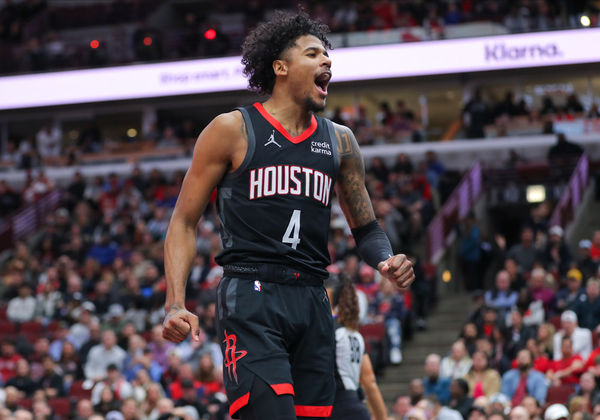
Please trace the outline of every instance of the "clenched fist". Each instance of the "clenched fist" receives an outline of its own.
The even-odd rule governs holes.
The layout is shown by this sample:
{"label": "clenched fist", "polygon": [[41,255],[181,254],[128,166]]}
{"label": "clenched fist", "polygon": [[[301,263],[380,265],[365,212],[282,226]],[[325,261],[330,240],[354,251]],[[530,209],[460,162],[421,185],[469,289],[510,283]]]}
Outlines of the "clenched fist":
{"label": "clenched fist", "polygon": [[388,279],[400,289],[403,290],[407,290],[412,282],[413,282],[415,277],[411,261],[403,254],[399,254],[390,257],[386,260],[379,263],[378,266],[378,270],[382,276]]}
{"label": "clenched fist", "polygon": [[200,341],[200,330],[198,317],[184,308],[176,304],[172,304],[168,309],[163,324],[163,338],[174,343],[179,343],[185,340],[191,330],[193,340]]}

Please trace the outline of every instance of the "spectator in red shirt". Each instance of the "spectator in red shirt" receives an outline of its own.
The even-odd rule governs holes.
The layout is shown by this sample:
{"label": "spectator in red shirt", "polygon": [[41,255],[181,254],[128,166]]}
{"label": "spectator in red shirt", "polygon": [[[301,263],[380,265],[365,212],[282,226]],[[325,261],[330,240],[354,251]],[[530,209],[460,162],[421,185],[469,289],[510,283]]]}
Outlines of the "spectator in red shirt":
{"label": "spectator in red shirt", "polygon": [[[588,370],[596,365],[596,360],[600,354],[600,347],[598,347],[592,351],[586,360],[584,367],[584,370]],[[600,361],[600,357],[598,360]]]}
{"label": "spectator in red shirt", "polygon": [[562,359],[553,361],[546,375],[548,379],[555,385],[564,384],[577,384],[584,367],[583,361],[580,355],[576,354],[573,354],[572,341],[571,337],[563,337],[561,343]]}
{"label": "spectator in red shirt", "polygon": [[600,261],[600,230],[596,230],[593,235],[592,239],[592,243],[589,251],[592,261],[596,262]]}
{"label": "spectator in red shirt", "polygon": [[169,390],[171,399],[175,401],[181,399],[183,394],[183,383],[186,381],[192,381],[195,389],[200,389],[200,382],[195,379],[193,371],[189,364],[182,364],[179,370],[179,374],[177,379],[169,385]]}
{"label": "spectator in red shirt", "polygon": [[[526,348],[532,353],[533,361],[533,368],[539,372],[546,373],[551,367],[553,362],[549,359],[544,351],[544,346],[539,344],[534,338],[529,338],[526,343]],[[513,368],[517,368],[517,360],[515,359],[512,366]]]}
{"label": "spectator in red shirt", "polygon": [[4,340],[1,345],[0,350],[0,373],[2,377],[3,382],[6,383],[10,379],[14,377],[16,373],[17,362],[22,359],[22,356],[16,353],[15,345],[9,340]]}

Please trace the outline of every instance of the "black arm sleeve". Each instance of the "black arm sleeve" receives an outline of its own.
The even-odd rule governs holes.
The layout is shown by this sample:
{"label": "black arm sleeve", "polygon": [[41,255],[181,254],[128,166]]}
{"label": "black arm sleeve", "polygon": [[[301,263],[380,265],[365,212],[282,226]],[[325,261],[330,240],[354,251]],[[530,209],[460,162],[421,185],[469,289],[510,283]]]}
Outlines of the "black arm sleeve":
{"label": "black arm sleeve", "polygon": [[351,230],[356,242],[359,254],[364,259],[367,264],[376,269],[379,263],[387,259],[393,255],[392,247],[387,236],[380,226],[376,220],[362,226]]}

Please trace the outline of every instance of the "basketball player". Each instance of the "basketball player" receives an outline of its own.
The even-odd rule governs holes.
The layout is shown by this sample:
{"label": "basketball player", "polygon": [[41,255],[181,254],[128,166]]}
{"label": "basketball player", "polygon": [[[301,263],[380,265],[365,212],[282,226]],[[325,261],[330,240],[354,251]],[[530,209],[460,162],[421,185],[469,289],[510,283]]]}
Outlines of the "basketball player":
{"label": "basketball player", "polygon": [[[343,420],[347,419],[360,420],[371,420],[371,417],[359,394],[359,384],[365,392],[368,403],[373,413],[373,420],[387,420],[387,411],[375,377],[369,355],[365,351],[364,339],[358,330],[359,322],[359,304],[355,288],[349,280],[345,279],[335,286],[331,301],[332,307],[336,312],[338,326],[335,331],[336,349],[335,370],[336,392],[331,420]],[[330,292],[330,280],[326,284],[328,295]]]}
{"label": "basketball player", "polygon": [[171,219],[165,243],[165,265],[167,288],[163,336],[173,342],[182,342],[190,332],[198,340],[198,317],[184,309],[186,280],[196,251],[195,228],[213,190],[218,187],[217,201],[223,249],[216,261],[224,267],[224,275],[217,290],[218,331],[224,357],[224,379],[232,417],[244,419],[314,419],[330,417],[335,390],[334,369],[335,342],[330,306],[323,285],[330,260],[327,247],[331,203],[334,187],[363,259],[403,290],[415,279],[411,264],[404,255],[394,255],[387,237],[376,221],[364,181],[364,163],[356,140],[350,129],[314,115],[325,108],[328,84],[331,78],[331,61],[328,55],[327,27],[309,19],[307,15],[276,12],[271,20],[258,26],[244,41],[242,62],[251,88],[270,97],[266,101],[217,116],[200,134]]}

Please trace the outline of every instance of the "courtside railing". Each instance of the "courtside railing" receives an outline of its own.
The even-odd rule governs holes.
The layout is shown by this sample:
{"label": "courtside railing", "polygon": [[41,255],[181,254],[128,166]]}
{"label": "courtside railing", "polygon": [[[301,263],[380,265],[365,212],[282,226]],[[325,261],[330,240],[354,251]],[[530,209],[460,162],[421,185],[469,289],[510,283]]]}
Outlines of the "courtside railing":
{"label": "courtside railing", "polygon": [[587,155],[583,154],[579,160],[571,176],[564,192],[561,198],[555,208],[550,221],[550,226],[558,225],[564,228],[574,219],[575,213],[583,198],[584,193],[588,183],[589,167],[589,163]]}
{"label": "courtside railing", "polygon": [[427,261],[432,264],[436,264],[442,256],[447,245],[451,243],[455,236],[455,232],[454,228],[467,214],[473,207],[482,192],[482,169],[480,163],[476,163],[464,177],[438,212],[427,228]]}

